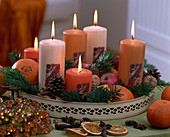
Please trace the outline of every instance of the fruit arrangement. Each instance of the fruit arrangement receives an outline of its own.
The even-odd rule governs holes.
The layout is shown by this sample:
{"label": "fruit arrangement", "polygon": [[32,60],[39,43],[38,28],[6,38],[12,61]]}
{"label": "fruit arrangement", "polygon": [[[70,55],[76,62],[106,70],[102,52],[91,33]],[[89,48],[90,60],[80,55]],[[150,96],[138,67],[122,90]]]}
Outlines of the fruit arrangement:
{"label": "fruit arrangement", "polygon": [[[39,109],[40,105],[38,102],[32,101],[32,102],[26,99],[24,99],[17,97],[15,101],[11,99],[12,100],[6,100],[4,104],[1,105],[0,114],[0,136],[6,136],[17,137],[21,135],[23,136],[21,137],[30,137],[28,136],[33,135],[35,136],[43,133],[48,134],[53,130],[53,126],[51,124],[51,120],[49,117],[51,116],[45,110],[41,109]],[[3,101],[2,97],[1,99],[0,97],[0,103],[4,102]]]}
{"label": "fruit arrangement", "polygon": [[[9,85],[7,86],[17,87],[17,90],[21,90],[31,94],[37,95],[54,99],[58,99],[66,101],[85,102],[111,102],[128,100],[145,95],[145,96],[149,96],[150,92],[157,86],[161,88],[164,86],[170,85],[170,83],[167,83],[159,79],[162,77],[154,65],[148,64],[145,60],[145,67],[148,70],[144,74],[142,83],[139,83],[134,86],[128,86],[121,82],[118,77],[118,67],[119,57],[110,51],[105,51],[105,53],[99,57],[99,59],[93,64],[86,64],[86,69],[89,69],[93,73],[92,78],[92,91],[89,93],[81,94],[77,91],[68,91],[64,89],[64,80],[60,77],[55,76],[51,78],[48,84],[48,87],[40,89],[37,87],[38,79],[38,63],[31,59],[22,58],[18,51],[14,49],[14,52],[10,53],[10,58],[13,64],[12,68],[6,68],[4,67],[0,68],[1,78],[3,78],[4,84]],[[74,68],[73,63],[71,59],[66,59],[65,69]],[[96,99],[96,95],[98,95],[97,97]]]}

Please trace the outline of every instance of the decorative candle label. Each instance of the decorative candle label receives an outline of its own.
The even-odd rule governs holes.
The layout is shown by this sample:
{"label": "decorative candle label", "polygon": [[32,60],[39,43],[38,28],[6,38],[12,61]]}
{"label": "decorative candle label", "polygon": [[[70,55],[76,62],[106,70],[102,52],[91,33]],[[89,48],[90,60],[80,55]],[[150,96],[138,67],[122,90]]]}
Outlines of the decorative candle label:
{"label": "decorative candle label", "polygon": [[93,63],[97,62],[96,61],[100,56],[101,55],[104,53],[104,47],[95,47],[93,50]]}
{"label": "decorative candle label", "polygon": [[80,94],[84,94],[90,91],[90,83],[85,83],[83,84],[77,84],[77,91],[81,92],[80,93]]}
{"label": "decorative candle label", "polygon": [[128,84],[129,86],[133,86],[142,82],[141,76],[142,74],[142,64],[131,64],[130,67],[129,80]]}
{"label": "decorative candle label", "polygon": [[48,84],[50,80],[54,75],[59,76],[60,76],[60,64],[47,64],[46,67],[46,77],[45,86],[48,87]]}
{"label": "decorative candle label", "polygon": [[78,67],[79,57],[81,55],[82,62],[83,62],[85,55],[85,53],[83,52],[75,52],[73,55],[74,65],[73,63],[74,67]]}

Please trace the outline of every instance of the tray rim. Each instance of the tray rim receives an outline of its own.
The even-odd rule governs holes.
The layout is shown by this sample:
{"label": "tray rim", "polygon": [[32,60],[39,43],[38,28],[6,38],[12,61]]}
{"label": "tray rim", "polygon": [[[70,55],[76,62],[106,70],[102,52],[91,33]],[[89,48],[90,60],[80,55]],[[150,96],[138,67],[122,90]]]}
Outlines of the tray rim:
{"label": "tray rim", "polygon": [[84,105],[82,104],[94,105],[95,104],[100,105],[104,105],[109,104],[110,105],[115,104],[119,104],[131,102],[146,98],[147,97],[151,97],[155,94],[152,92],[148,95],[150,96],[144,96],[146,95],[143,96],[128,100],[116,102],[101,103],[93,102],[69,102],[61,100],[55,99],[51,99],[46,97],[42,97],[37,95],[30,94],[23,91],[18,91],[20,92],[18,93],[23,92],[23,94],[27,94],[33,97],[35,97],[39,99],[46,100],[54,102],[66,103],[66,104],[70,103],[68,104],[77,104]]}

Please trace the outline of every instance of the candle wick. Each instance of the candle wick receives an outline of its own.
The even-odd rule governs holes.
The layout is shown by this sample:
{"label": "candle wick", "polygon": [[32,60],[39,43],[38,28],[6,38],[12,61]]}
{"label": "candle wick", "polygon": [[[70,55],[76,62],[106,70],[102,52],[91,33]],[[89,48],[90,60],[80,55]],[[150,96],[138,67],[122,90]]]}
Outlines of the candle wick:
{"label": "candle wick", "polygon": [[74,27],[72,28],[75,30],[78,28]]}
{"label": "candle wick", "polygon": [[54,38],[55,37],[52,37],[52,41]]}
{"label": "candle wick", "polygon": [[97,26],[96,22],[94,25],[95,26]]}
{"label": "candle wick", "polygon": [[133,41],[134,39],[133,34],[131,37]]}

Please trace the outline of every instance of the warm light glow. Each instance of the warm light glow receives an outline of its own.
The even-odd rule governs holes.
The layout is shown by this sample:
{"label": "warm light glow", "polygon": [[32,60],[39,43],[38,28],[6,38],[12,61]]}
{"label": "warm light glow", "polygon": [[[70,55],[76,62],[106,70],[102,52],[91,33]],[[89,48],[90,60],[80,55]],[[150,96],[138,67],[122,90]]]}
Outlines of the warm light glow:
{"label": "warm light glow", "polygon": [[73,23],[73,28],[76,29],[77,27],[77,16],[78,15],[74,14]]}
{"label": "warm light glow", "polygon": [[52,21],[52,25],[51,36],[52,40],[55,36],[55,30],[54,21]]}
{"label": "warm light glow", "polygon": [[97,25],[98,19],[98,14],[97,10],[95,10],[94,15],[94,25]]}
{"label": "warm light glow", "polygon": [[81,59],[81,55],[80,54],[79,58],[78,71],[78,73],[80,73],[82,69]]}
{"label": "warm light glow", "polygon": [[135,33],[134,26],[135,28],[134,23],[134,19],[132,22],[131,31],[131,36],[133,40],[135,36]]}
{"label": "warm light glow", "polygon": [[38,39],[39,38],[35,37],[34,44],[34,49],[37,50],[38,50]]}

